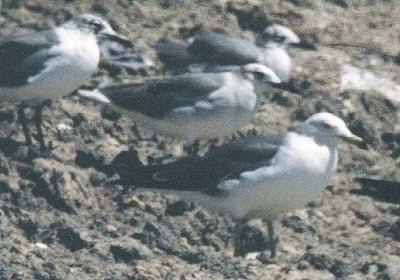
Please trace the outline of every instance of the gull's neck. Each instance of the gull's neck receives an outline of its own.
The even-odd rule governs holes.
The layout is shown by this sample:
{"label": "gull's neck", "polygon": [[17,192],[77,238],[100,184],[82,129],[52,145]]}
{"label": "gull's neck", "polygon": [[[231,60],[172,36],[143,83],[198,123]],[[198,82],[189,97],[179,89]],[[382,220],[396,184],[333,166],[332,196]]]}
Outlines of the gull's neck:
{"label": "gull's neck", "polygon": [[267,41],[263,41],[257,40],[256,43],[257,46],[261,48],[268,49],[272,49],[276,48],[287,49],[287,44],[280,42],[273,41],[271,40]]}
{"label": "gull's neck", "polygon": [[301,127],[297,133],[301,135],[306,136],[312,139],[313,139],[314,142],[319,145],[326,146],[331,149],[336,149],[337,143],[338,145],[338,140],[336,137],[332,137],[328,135],[320,133],[312,132],[310,132],[302,128]]}

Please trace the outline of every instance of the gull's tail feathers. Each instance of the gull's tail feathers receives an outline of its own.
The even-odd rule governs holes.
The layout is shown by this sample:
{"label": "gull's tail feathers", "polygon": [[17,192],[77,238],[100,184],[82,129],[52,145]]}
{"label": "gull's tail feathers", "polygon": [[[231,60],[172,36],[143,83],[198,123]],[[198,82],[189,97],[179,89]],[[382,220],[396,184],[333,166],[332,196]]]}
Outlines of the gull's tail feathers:
{"label": "gull's tail feathers", "polygon": [[191,170],[191,164],[195,158],[187,157],[166,164],[138,167],[124,170],[120,169],[118,173],[120,177],[120,183],[124,185],[131,185],[142,189],[147,188],[176,188],[180,189],[194,184],[192,183],[190,174],[194,171]]}
{"label": "gull's tail feathers", "polygon": [[82,89],[78,90],[78,95],[83,98],[97,102],[105,104],[107,104],[111,103],[111,100],[98,89],[90,90],[85,90]]}

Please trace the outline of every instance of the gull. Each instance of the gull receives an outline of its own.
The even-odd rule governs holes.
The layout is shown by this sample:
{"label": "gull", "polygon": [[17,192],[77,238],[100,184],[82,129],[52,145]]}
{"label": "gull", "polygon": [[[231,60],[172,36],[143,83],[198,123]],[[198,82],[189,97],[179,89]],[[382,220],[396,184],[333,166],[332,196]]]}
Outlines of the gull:
{"label": "gull", "polygon": [[156,80],[152,80],[139,84],[126,84],[112,85],[96,89],[94,91],[78,90],[79,95],[85,98],[110,105],[122,113],[132,117],[141,126],[163,135],[186,140],[190,145],[199,138],[209,138],[227,135],[239,129],[250,122],[254,117],[260,105],[263,92],[268,88],[268,84],[279,84],[280,80],[271,69],[263,65],[257,64],[248,64],[233,72],[213,73],[190,73]]}
{"label": "gull", "polygon": [[0,40],[0,101],[6,101],[14,103],[20,103],[18,114],[19,120],[22,125],[26,143],[31,149],[35,151],[27,124],[25,109],[28,104],[33,104],[36,110],[35,119],[41,153],[47,150],[41,125],[42,121],[42,110],[48,104],[47,100],[54,100],[80,87],[97,69],[100,57],[100,52],[97,39],[104,37],[129,44],[128,40],[116,33],[104,19],[91,14],[82,14],[74,17],[60,26],[53,29],[4,39]]}
{"label": "gull", "polygon": [[[218,33],[210,32],[203,32],[198,34],[191,38],[186,42],[177,42],[162,40],[156,45],[156,50],[160,59],[166,62],[167,65],[184,66],[203,63],[203,72],[217,72],[231,70],[236,68],[235,66],[251,63],[259,63],[267,66],[274,71],[283,82],[289,82],[292,66],[291,60],[286,48],[291,44],[299,44],[300,40],[298,36],[285,26],[277,24],[272,24],[264,29],[264,31],[257,35],[255,42],[250,41]],[[191,67],[192,70],[197,67]]]}
{"label": "gull", "polygon": [[188,157],[164,165],[143,167],[129,173],[128,178],[121,177],[122,181],[132,183],[140,190],[149,190],[169,194],[174,194],[185,200],[195,202],[215,212],[231,216],[237,223],[235,242],[235,255],[242,255],[242,250],[239,239],[243,223],[249,219],[260,218],[266,221],[268,228],[271,256],[275,257],[277,240],[274,236],[273,221],[278,215],[303,207],[309,202],[317,198],[329,182],[335,172],[338,159],[337,144],[342,140],[361,146],[365,145],[362,139],[354,134],[348,129],[343,120],[329,113],[323,112],[313,115],[304,122],[297,131],[282,134],[260,135],[240,139],[221,146],[210,151],[203,156]]}

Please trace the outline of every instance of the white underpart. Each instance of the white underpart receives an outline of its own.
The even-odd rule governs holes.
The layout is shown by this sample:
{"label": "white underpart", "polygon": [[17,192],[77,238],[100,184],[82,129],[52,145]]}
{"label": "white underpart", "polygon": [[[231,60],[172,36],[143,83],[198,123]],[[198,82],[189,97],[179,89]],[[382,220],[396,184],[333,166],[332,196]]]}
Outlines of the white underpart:
{"label": "white underpart", "polygon": [[207,99],[197,102],[191,106],[177,108],[173,110],[162,119],[157,119],[138,113],[124,110],[123,112],[132,116],[141,126],[159,134],[184,139],[190,142],[197,138],[207,138],[223,136],[234,132],[250,122],[253,119],[257,109],[257,95],[255,94],[253,85],[250,81],[241,79],[233,73],[224,73],[225,85],[217,90],[209,94]]}
{"label": "white underpart", "polygon": [[235,218],[255,218],[274,219],[277,215],[303,207],[309,202],[316,199],[329,182],[336,169],[338,156],[335,146],[318,145],[312,138],[292,132],[287,134],[284,145],[279,150],[273,160],[273,164],[268,167],[263,167],[256,170],[242,173],[239,179],[230,180],[220,183],[219,187],[228,190],[225,196],[209,196],[201,193],[186,191],[172,191],[177,195],[185,199],[196,202],[205,207],[218,212],[229,215]]}
{"label": "white underpart", "polygon": [[61,43],[48,49],[48,53],[56,56],[49,59],[45,64],[44,70],[34,76],[28,78],[28,82],[26,85],[13,87],[4,87],[0,88],[0,99],[14,102],[18,102],[23,100],[42,101],[46,99],[57,99],[70,92],[80,87],[84,82],[88,80],[97,69],[100,57],[100,51],[96,39],[94,35],[81,33],[78,29],[68,29],[60,27],[55,30]]}
{"label": "white underpart", "polygon": [[276,75],[280,78],[282,82],[287,82],[290,80],[291,72],[292,68],[291,59],[285,48],[279,46],[276,47],[268,47],[265,49],[263,57],[261,58],[259,62],[267,66],[274,71]]}

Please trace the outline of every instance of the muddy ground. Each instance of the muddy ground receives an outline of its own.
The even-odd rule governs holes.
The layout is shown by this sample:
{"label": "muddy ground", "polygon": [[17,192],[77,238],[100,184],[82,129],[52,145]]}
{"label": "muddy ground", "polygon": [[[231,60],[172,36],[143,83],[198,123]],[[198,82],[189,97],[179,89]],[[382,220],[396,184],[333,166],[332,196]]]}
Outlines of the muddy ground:
{"label": "muddy ground", "polygon": [[[165,162],[185,154],[180,142],[141,132],[142,139],[135,132],[133,120],[72,95],[57,102],[45,113],[45,131],[55,148],[52,154],[59,159],[32,158],[28,155],[20,125],[16,124],[15,107],[11,103],[0,106],[0,279],[336,279],[400,279],[400,210],[398,194],[381,195],[383,190],[367,195],[353,179],[358,175],[400,181],[400,104],[375,91],[340,91],[340,70],[342,65],[349,64],[368,70],[396,83],[400,83],[399,47],[400,23],[400,6],[395,1],[339,0],[236,1],[216,0],[183,1],[179,0],[147,1],[122,0],[100,1],[20,1],[2,0],[0,22],[1,36],[45,29],[59,24],[77,13],[94,12],[109,20],[115,29],[133,40],[136,51],[149,55],[156,65],[150,74],[132,74],[103,62],[101,70],[85,86],[92,86],[101,82],[137,81],[168,74],[156,57],[152,46],[161,37],[182,39],[200,30],[217,30],[250,39],[269,22],[277,22],[289,26],[301,37],[317,47],[317,51],[294,49],[290,50],[295,65],[294,76],[301,89],[300,93],[281,91],[268,95],[254,123],[243,129],[241,134],[294,129],[307,117],[318,111],[329,111],[341,116],[352,130],[370,143],[371,149],[367,151],[345,145],[340,145],[340,161],[337,174],[318,200],[294,212],[281,216],[276,223],[280,241],[278,257],[271,261],[267,250],[247,258],[233,257],[233,222],[227,217],[208,212],[195,204],[185,203],[176,198],[152,193],[136,193],[133,186],[114,185],[110,179],[117,170],[148,164]],[[264,249],[267,238],[265,226],[258,220],[247,223],[244,241],[249,251]],[[202,142],[203,151],[226,140]]]}

